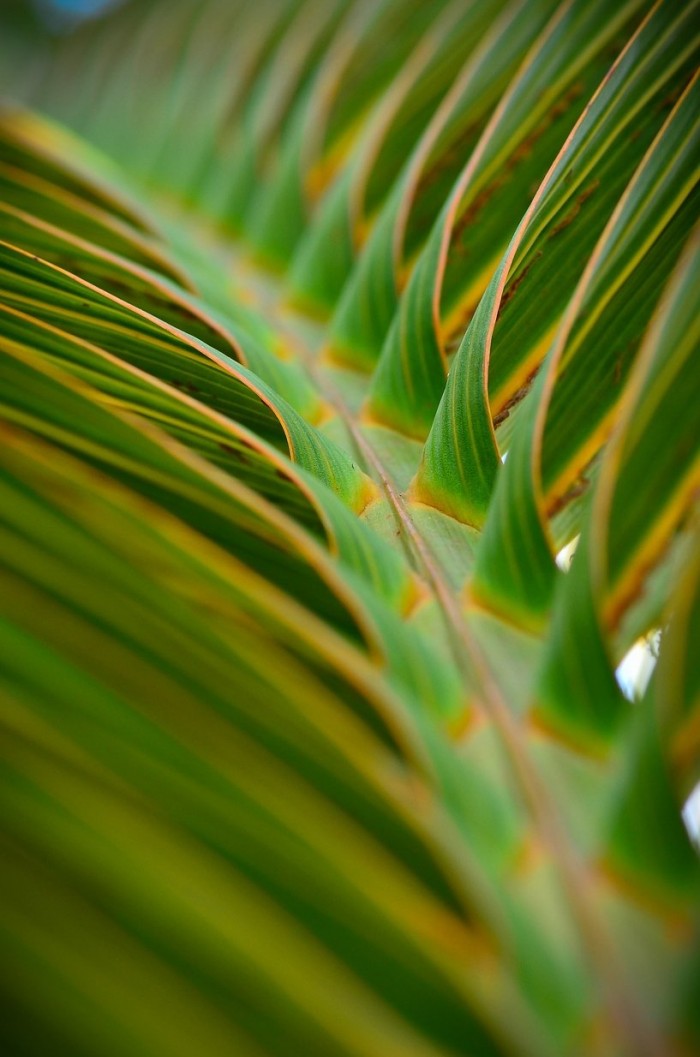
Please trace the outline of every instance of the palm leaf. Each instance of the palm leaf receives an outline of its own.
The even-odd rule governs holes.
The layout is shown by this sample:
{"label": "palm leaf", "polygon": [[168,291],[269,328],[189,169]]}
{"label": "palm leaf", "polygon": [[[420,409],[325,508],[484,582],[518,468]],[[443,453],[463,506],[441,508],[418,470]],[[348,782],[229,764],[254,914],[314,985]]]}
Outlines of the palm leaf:
{"label": "palm leaf", "polygon": [[[680,811],[700,774],[697,527],[698,455],[698,4],[527,0],[440,3],[278,0],[168,4],[153,0],[93,19],[58,41],[8,6],[4,84],[13,100],[0,117],[0,653],[2,826],[3,1044],[9,1053],[125,1054],[515,1055],[691,1053],[700,1041],[697,1002],[700,869]],[[659,662],[638,702],[625,697],[614,674],[628,648],[660,635]]]}

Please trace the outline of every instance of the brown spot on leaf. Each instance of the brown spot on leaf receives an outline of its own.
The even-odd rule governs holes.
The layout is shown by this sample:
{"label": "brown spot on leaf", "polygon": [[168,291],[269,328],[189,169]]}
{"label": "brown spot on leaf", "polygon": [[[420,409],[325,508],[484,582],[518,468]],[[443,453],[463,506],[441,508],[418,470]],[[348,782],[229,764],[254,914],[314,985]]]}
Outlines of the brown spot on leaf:
{"label": "brown spot on leaf", "polygon": [[590,483],[589,478],[582,472],[578,477],[567,489],[561,496],[555,498],[550,505],[547,512],[549,517],[553,517],[574,500],[584,494],[588,488]]}
{"label": "brown spot on leaf", "polygon": [[554,237],[569,226],[577,217],[584,203],[594,194],[598,187],[600,182],[599,180],[595,180],[583,191],[579,195],[569,211],[554,227],[550,233],[550,238]]}
{"label": "brown spot on leaf", "polygon": [[495,429],[508,418],[510,413],[514,408],[528,393],[536,376],[540,369],[539,363],[530,374],[525,381],[513,394],[493,418],[493,424]]}
{"label": "brown spot on leaf", "polygon": [[499,305],[497,316],[498,319],[507,305],[511,300],[537,260],[542,257],[542,251],[538,251],[528,263],[514,279],[504,292]]}

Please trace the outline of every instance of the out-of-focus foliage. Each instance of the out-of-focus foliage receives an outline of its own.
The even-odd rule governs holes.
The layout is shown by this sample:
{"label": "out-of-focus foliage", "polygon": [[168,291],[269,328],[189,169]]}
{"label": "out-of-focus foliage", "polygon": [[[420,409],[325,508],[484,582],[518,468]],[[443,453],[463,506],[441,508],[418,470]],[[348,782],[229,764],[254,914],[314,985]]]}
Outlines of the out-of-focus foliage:
{"label": "out-of-focus foliage", "polygon": [[[682,0],[191,0],[138,0],[56,37],[23,4],[4,2],[0,29],[0,559],[2,1052],[15,1055],[329,1057],[541,1057],[693,1054],[700,1045],[699,868],[679,812],[700,776],[698,321],[699,4]],[[634,642],[660,630],[660,658],[641,700],[624,697],[614,671]],[[568,572],[555,558],[579,540]]]}

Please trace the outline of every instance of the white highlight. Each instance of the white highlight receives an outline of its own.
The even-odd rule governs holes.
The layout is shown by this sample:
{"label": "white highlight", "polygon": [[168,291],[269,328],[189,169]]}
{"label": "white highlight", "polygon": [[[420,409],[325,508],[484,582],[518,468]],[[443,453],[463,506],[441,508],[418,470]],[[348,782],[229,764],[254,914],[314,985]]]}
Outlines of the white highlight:
{"label": "white highlight", "polygon": [[682,816],[687,830],[693,843],[700,848],[700,783],[695,789],[688,798],[683,809]]}
{"label": "white highlight", "polygon": [[628,652],[616,670],[616,677],[621,690],[630,701],[639,700],[644,693],[651,677],[657,660],[659,632],[655,632],[650,635],[637,641]]}
{"label": "white highlight", "polygon": [[576,550],[580,537],[578,535],[562,548],[556,556],[556,563],[561,570],[566,572],[569,568],[574,554]]}

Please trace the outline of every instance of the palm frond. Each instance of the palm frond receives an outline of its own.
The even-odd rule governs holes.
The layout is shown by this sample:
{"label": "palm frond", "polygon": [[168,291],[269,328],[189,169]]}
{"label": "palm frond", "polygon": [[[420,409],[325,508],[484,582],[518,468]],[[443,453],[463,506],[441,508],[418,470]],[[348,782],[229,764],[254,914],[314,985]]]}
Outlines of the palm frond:
{"label": "palm frond", "polygon": [[[690,1054],[698,1044],[700,864],[681,820],[681,806],[700,776],[698,724],[698,272],[698,3],[636,0],[440,0],[244,0],[173,4],[130,2],[56,41],[8,7],[0,160],[0,669],[3,824],[0,923],[5,944],[3,1045],[10,1054],[378,1056]],[[638,702],[624,696],[615,670],[634,641],[660,632],[659,662]],[[568,570],[556,559],[563,547],[576,550]]]}

